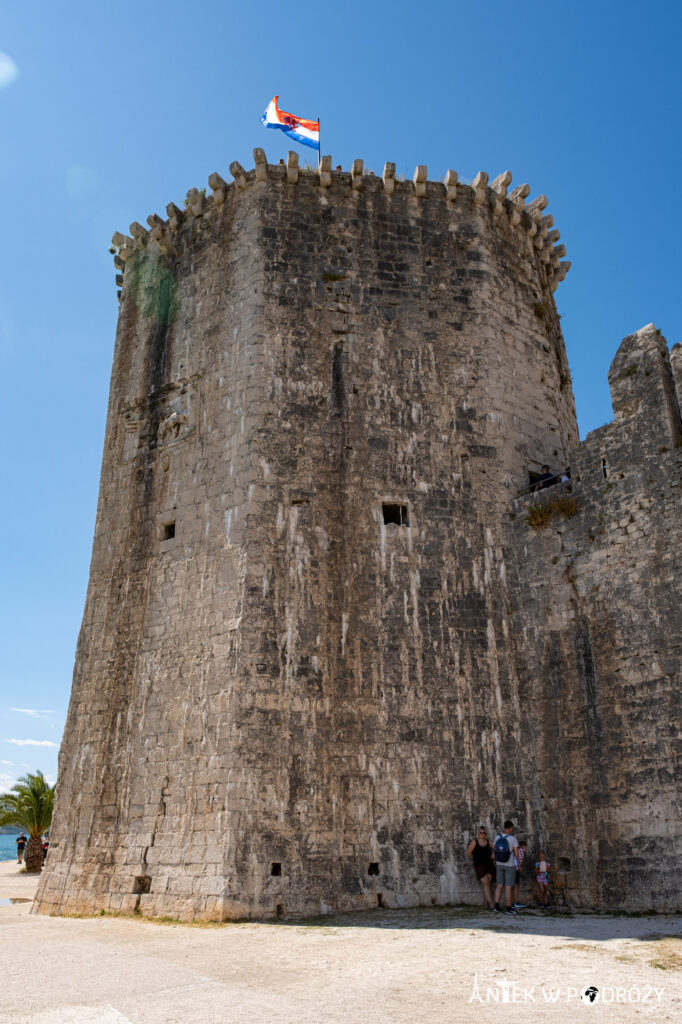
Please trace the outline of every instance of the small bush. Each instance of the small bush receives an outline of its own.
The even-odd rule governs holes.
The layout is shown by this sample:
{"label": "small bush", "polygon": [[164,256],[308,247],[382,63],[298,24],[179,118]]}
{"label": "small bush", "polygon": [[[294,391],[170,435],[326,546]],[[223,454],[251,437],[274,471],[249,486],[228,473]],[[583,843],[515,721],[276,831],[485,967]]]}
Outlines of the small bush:
{"label": "small bush", "polygon": [[323,280],[326,282],[335,282],[343,280],[346,278],[346,274],[339,274],[327,271],[323,272]]}
{"label": "small bush", "polygon": [[535,529],[540,529],[547,525],[552,518],[560,516],[571,518],[579,511],[576,499],[570,495],[561,494],[544,503],[536,503],[528,506],[526,510],[525,523]]}
{"label": "small bush", "polygon": [[570,518],[574,516],[578,513],[578,505],[576,499],[569,495],[559,495],[550,503],[553,507],[553,515],[561,515],[566,518]]}
{"label": "small bush", "polygon": [[550,504],[543,505],[538,503],[528,506],[526,511],[525,522],[530,526],[536,529],[544,527],[549,521],[552,515]]}
{"label": "small bush", "polygon": [[546,308],[543,302],[535,302],[533,308],[535,316],[539,319],[544,319],[546,312]]}
{"label": "small bush", "polygon": [[632,364],[623,371],[620,375],[622,379],[634,376],[637,372],[638,368],[638,364]]}

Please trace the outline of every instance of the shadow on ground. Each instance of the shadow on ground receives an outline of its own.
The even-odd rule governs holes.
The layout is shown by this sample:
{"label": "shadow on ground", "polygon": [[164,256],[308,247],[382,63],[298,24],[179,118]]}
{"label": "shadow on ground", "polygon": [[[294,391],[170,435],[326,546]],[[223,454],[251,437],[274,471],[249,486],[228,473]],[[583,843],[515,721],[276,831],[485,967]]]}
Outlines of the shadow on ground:
{"label": "shadow on ground", "polygon": [[682,914],[609,914],[578,912],[555,908],[545,911],[533,908],[522,909],[514,916],[467,906],[436,907],[401,909],[381,909],[301,919],[288,919],[260,922],[271,927],[328,929],[351,928],[369,928],[402,930],[435,929],[443,930],[472,928],[495,932],[519,932],[529,934],[558,935],[568,931],[573,939],[582,937],[594,941],[607,941],[612,938],[633,938],[648,942],[673,938],[682,939]]}

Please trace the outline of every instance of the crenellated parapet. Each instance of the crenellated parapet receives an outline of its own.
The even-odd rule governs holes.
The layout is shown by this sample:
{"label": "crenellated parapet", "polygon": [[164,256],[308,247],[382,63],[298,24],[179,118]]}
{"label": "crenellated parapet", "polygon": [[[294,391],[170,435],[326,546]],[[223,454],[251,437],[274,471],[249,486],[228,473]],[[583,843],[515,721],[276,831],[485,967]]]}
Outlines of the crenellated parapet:
{"label": "crenellated parapet", "polygon": [[427,165],[418,165],[411,180],[396,175],[395,163],[386,162],[381,177],[367,170],[362,159],[355,159],[349,172],[333,166],[331,155],[322,156],[317,169],[299,167],[298,153],[290,151],[286,159],[276,164],[268,164],[264,150],[256,147],[253,151],[254,169],[246,171],[238,161],[231,162],[229,169],[233,181],[227,182],[217,171],[208,176],[209,195],[205,189],[192,188],[188,191],[183,209],[170,202],[166,208],[167,220],[155,213],[147,217],[148,231],[137,220],[131,224],[129,236],[116,231],[112,239],[118,286],[130,257],[153,242],[163,249],[172,248],[174,235],[185,223],[213,217],[230,198],[237,199],[249,189],[267,187],[268,183],[294,186],[303,180],[312,180],[325,196],[332,198],[336,190],[383,192],[386,197],[428,202],[445,200],[449,209],[466,204],[484,214],[489,211],[500,225],[505,224],[519,235],[519,243],[528,242],[543,269],[546,284],[553,292],[569,271],[571,263],[565,260],[566,251],[551,215],[544,213],[548,202],[546,196],[541,195],[526,203],[531,187],[524,183],[509,191],[513,176],[507,169],[490,182],[487,172],[478,172],[470,186],[461,182],[453,169],[447,171],[442,182],[429,181]]}

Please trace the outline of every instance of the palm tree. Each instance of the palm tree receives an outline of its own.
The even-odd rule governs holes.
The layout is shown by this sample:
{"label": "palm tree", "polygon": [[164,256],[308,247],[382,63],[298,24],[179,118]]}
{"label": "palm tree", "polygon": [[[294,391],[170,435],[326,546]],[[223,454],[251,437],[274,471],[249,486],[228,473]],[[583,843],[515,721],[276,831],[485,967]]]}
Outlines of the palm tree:
{"label": "palm tree", "polygon": [[24,858],[27,872],[40,872],[43,862],[42,835],[49,830],[52,817],[55,787],[48,784],[40,770],[35,773],[28,773],[13,786],[11,791],[0,795],[0,826],[11,825],[27,830],[29,838]]}

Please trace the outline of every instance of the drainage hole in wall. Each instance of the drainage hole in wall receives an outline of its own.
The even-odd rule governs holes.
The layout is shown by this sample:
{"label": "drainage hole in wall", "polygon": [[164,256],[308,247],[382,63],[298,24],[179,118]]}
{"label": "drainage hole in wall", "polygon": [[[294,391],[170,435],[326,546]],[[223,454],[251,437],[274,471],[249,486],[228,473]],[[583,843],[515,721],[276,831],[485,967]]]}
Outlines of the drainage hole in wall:
{"label": "drainage hole in wall", "polygon": [[271,876],[278,877],[282,876],[282,866],[280,862],[272,862],[271,867]]}
{"label": "drainage hole in wall", "polygon": [[558,857],[558,871],[565,874],[570,872],[571,866],[570,858],[564,857]]}
{"label": "drainage hole in wall", "polygon": [[133,888],[133,894],[147,894],[150,892],[151,884],[151,877],[147,875],[143,875],[134,877]]}
{"label": "drainage hole in wall", "polygon": [[373,876],[378,876],[380,872],[379,870],[379,866],[378,862],[371,862],[368,867],[368,875]]}
{"label": "drainage hole in wall", "polygon": [[162,540],[166,541],[175,537],[175,522],[171,522],[162,525],[161,531],[162,535]]}
{"label": "drainage hole in wall", "polygon": [[385,904],[383,899],[383,895],[381,893],[377,893],[377,907],[380,908],[385,908]]}
{"label": "drainage hole in wall", "polygon": [[283,916],[284,909],[282,904],[277,904],[275,909],[276,917],[277,919],[281,919]]}

